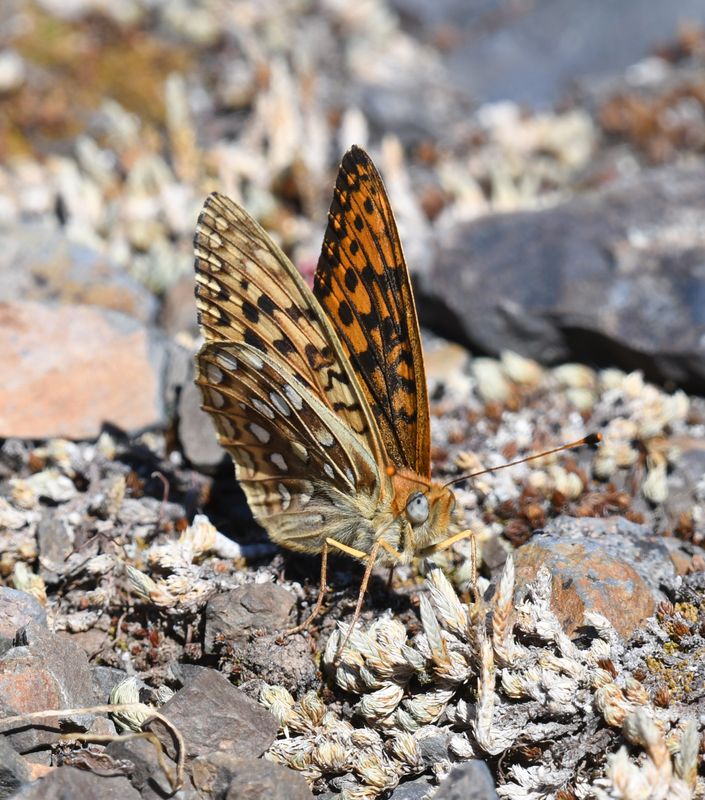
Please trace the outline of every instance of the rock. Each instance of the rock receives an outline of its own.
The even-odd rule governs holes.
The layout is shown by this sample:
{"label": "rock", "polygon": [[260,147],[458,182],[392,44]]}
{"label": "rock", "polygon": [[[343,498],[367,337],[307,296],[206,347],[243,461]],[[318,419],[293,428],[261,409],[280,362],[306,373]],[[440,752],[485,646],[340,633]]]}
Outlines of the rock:
{"label": "rock", "polygon": [[437,764],[446,761],[450,760],[449,749],[449,745],[452,734],[449,728],[444,729],[433,726],[429,726],[420,730],[417,735],[417,744],[423,763],[427,767],[432,767]]}
{"label": "rock", "polygon": [[0,231],[0,296],[5,301],[32,301],[97,306],[126,314],[144,323],[154,322],[158,305],[156,297],[124,270],[113,265],[102,255],[86,245],[71,241],[61,229],[28,223],[14,226],[10,229]]}
{"label": "rock", "polygon": [[516,584],[520,592],[535,576],[540,566],[545,565],[552,574],[552,606],[569,635],[584,624],[585,611],[595,611],[606,617],[625,639],[652,614],[657,604],[666,598],[659,587],[676,577],[674,561],[663,539],[652,534],[649,528],[618,517],[608,519],[563,517],[551,521],[544,533],[538,534],[515,552]]}
{"label": "rock", "polygon": [[[213,669],[199,675],[161,707],[160,712],[179,728],[186,742],[187,755],[191,758],[217,752],[221,752],[238,757],[258,757],[272,744],[278,731],[278,722],[270,713],[237,689],[225,678]],[[171,735],[159,721],[155,721],[149,724],[161,741],[170,757],[174,757],[174,747]]]}
{"label": "rock", "polygon": [[[130,783],[141,795],[143,800],[150,798],[164,797],[171,795],[171,788],[166,775],[159,764],[158,753],[154,745],[145,739],[126,739],[122,738],[109,743],[106,749],[107,755],[116,762],[127,763],[131,764],[129,776]],[[167,759],[168,768],[172,775],[176,765],[171,760]]]}
{"label": "rock", "polygon": [[672,437],[672,442],[679,451],[679,455],[668,478],[668,496],[663,506],[666,515],[674,529],[682,523],[683,514],[693,525],[693,541],[700,544],[705,538],[705,520],[700,519],[700,515],[693,515],[693,511],[698,501],[699,486],[705,473],[705,442],[699,438]]}
{"label": "rock", "polygon": [[705,328],[700,299],[705,291],[703,228],[705,224],[705,166],[695,164],[643,172],[598,191],[540,211],[490,216],[460,225],[442,236],[435,265],[426,276],[421,275],[418,296],[421,315],[427,325],[440,333],[492,356],[508,349],[545,363],[577,360],[643,370],[649,381],[674,383],[701,395],[705,390]]}
{"label": "rock", "polygon": [[109,702],[110,693],[114,687],[128,677],[125,671],[107,666],[99,665],[90,668],[95,699],[96,704],[104,704]]}
{"label": "rock", "polygon": [[249,583],[239,588],[216,595],[208,603],[206,609],[205,652],[210,654],[214,651],[217,637],[228,643],[240,639],[246,639],[255,631],[281,632],[286,626],[287,619],[295,601],[293,594],[281,587],[272,583],[255,584]]}
{"label": "rock", "polygon": [[430,778],[426,777],[422,777],[415,780],[400,783],[389,796],[389,800],[429,800],[433,795],[437,787],[432,784]]}
{"label": "rock", "polygon": [[72,529],[66,520],[47,510],[42,515],[37,528],[37,541],[39,552],[40,575],[45,582],[55,583],[59,576],[63,574],[66,568],[66,561],[74,549],[74,537]]}
{"label": "rock", "polygon": [[487,764],[480,760],[472,760],[455,767],[443,782],[436,793],[432,795],[433,800],[499,800],[495,788],[495,784]]}
{"label": "rock", "polygon": [[223,666],[237,676],[238,683],[256,679],[283,686],[295,692],[315,686],[318,672],[308,640],[301,636],[281,638],[281,633],[289,626],[288,618],[295,601],[294,596],[288,591],[272,583],[260,584],[251,583],[213,597],[206,606],[205,653],[219,652],[223,660]]}
{"label": "rock", "polygon": [[239,683],[254,680],[283,686],[295,694],[318,686],[320,677],[309,639],[301,635],[286,637],[282,640],[280,632],[275,634],[254,636],[251,640],[238,639],[225,647],[221,654],[224,669],[228,669],[237,679]]}
{"label": "rock", "polygon": [[224,800],[259,800],[264,797],[273,800],[311,800],[313,796],[303,776],[283,766],[263,760],[248,759],[242,761],[240,765],[234,768],[231,783]]}
{"label": "rock", "polygon": [[0,435],[24,438],[97,438],[105,422],[131,432],[166,424],[167,410],[163,378],[173,357],[172,350],[163,335],[122,314],[90,306],[63,306],[54,308],[35,302],[0,303],[0,351],[3,355],[0,377]]}
{"label": "rock", "polygon": [[[65,635],[52,633],[32,620],[20,630],[16,638],[16,645],[0,657],[0,718],[37,711],[89,706],[95,703],[90,670],[86,654]],[[55,718],[40,721],[41,727],[28,726],[5,734],[9,742],[19,751],[23,752],[58,740],[59,723]],[[93,720],[93,715],[86,714],[67,717],[74,726],[84,730],[89,728]]]}
{"label": "rock", "polygon": [[5,738],[0,737],[0,800],[11,797],[24,785],[30,782],[32,778],[30,766],[9,743]]}
{"label": "rock", "polygon": [[72,767],[60,767],[47,774],[42,780],[26,786],[15,795],[16,800],[79,800],[92,800],[97,797],[103,800],[140,800],[140,795],[124,776],[102,776]]}
{"label": "rock", "polygon": [[188,377],[184,384],[179,397],[177,414],[178,422],[178,436],[184,453],[190,463],[200,470],[211,472],[217,468],[224,460],[229,458],[225,450],[218,444],[212,420],[208,414],[201,409],[202,398],[200,390],[193,381],[194,375],[193,361],[191,363]]}
{"label": "rock", "polygon": [[276,800],[310,800],[313,796],[303,776],[288,768],[263,759],[239,759],[223,753],[215,753],[195,760],[192,766],[192,780],[196,788],[203,796],[228,798],[228,800],[259,800],[265,798]]}
{"label": "rock", "polygon": [[[671,3],[655,4],[649,0],[634,0],[620,8],[619,24],[615,24],[614,8],[608,3],[584,3],[579,0],[563,0],[560,15],[551,1],[543,0],[513,9],[498,0],[470,4],[457,0],[429,3],[422,0],[393,0],[392,6],[422,41],[444,40],[444,62],[454,84],[479,103],[511,100],[531,106],[549,106],[559,101],[574,82],[584,76],[601,76],[625,69],[670,37],[674,37],[682,20],[703,21],[703,9],[697,0],[675,0]],[[581,36],[567,40],[567,31],[581,31]]]}
{"label": "rock", "polygon": [[194,277],[190,273],[180,278],[167,290],[159,316],[159,324],[169,335],[174,337],[182,333],[186,333],[192,336],[198,336],[198,329],[194,297]]}
{"label": "rock", "polygon": [[42,626],[47,626],[46,612],[35,597],[25,592],[6,587],[0,587],[0,655],[6,652],[11,647],[17,631],[31,620]]}

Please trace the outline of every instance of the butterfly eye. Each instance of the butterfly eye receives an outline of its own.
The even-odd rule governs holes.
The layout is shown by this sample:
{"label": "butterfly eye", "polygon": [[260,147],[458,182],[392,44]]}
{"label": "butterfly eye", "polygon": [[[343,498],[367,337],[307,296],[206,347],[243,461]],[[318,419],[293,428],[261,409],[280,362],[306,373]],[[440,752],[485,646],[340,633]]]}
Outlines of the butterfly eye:
{"label": "butterfly eye", "polygon": [[420,525],[427,521],[429,514],[429,507],[427,497],[418,491],[411,496],[406,506],[406,513],[409,520],[413,525]]}

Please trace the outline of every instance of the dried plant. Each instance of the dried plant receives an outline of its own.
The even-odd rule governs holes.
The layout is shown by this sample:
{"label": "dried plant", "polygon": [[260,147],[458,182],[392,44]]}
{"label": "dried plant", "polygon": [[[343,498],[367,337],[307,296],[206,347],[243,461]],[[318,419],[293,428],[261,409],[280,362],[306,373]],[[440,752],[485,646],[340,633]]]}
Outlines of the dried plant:
{"label": "dried plant", "polygon": [[[590,642],[581,648],[566,635],[551,607],[551,582],[549,572],[541,569],[520,603],[515,603],[514,566],[508,558],[489,609],[461,603],[443,572],[435,568],[427,578],[428,595],[420,596],[421,632],[409,640],[403,625],[389,615],[353,632],[338,664],[334,661],[340,638],[348,633],[343,623],[328,641],[322,662],[339,688],[359,696],[354,712],[355,727],[311,693],[297,701],[282,687],[264,686],[259,700],[279,718],[283,736],[270,748],[267,757],[301,771],[309,781],[346,775],[344,797],[371,798],[396,785],[404,777],[430,769],[441,777],[454,761],[502,754],[506,777],[497,790],[502,798],[548,798],[560,791],[571,791],[581,798],[695,798],[698,728],[692,719],[682,728],[668,713],[652,704],[645,687],[621,666],[624,647],[608,620],[597,614],[588,614],[585,621],[592,632]],[[625,748],[610,756],[607,743],[617,749],[618,733],[643,754],[628,754]],[[511,757],[534,747],[536,764],[530,765]],[[611,738],[600,733],[605,723],[616,730]]]}

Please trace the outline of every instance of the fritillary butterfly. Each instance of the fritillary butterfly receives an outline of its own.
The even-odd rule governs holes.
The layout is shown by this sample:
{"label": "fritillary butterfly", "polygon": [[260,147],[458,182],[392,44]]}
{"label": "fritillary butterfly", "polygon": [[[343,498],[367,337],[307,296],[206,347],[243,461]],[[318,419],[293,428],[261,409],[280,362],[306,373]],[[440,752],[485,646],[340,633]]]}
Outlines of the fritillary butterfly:
{"label": "fritillary butterfly", "polygon": [[368,154],[355,146],[344,156],[339,171],[312,293],[290,261],[246,211],[222,195],[212,193],[201,212],[195,237],[197,306],[204,343],[197,356],[197,384],[202,388],[203,408],[213,416],[221,445],[230,453],[253,514],[274,542],[292,550],[322,554],[321,591],[314,612],[296,631],[306,626],[320,609],[325,585],[327,553],[332,547],[367,562],[353,625],[374,563],[407,563],[419,552],[446,546],[467,533],[447,538],[455,504],[453,491],[430,478],[429,407],[418,323],[409,276],[385,187]]}

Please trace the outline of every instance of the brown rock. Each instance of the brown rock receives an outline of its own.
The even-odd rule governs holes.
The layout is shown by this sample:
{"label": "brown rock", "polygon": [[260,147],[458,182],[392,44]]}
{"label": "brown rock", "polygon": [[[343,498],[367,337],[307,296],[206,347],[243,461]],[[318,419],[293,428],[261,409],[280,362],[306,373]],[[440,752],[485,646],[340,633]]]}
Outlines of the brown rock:
{"label": "brown rock", "polygon": [[[38,711],[91,706],[95,701],[87,655],[65,635],[52,633],[42,626],[33,621],[19,631],[17,638],[18,645],[9,650],[0,659],[0,718]],[[27,726],[6,735],[13,747],[23,752],[56,740],[59,721],[54,718],[41,721],[38,727]],[[92,715],[71,715],[69,721],[80,728],[87,729],[93,721]]]}
{"label": "brown rock", "polygon": [[32,302],[0,303],[0,351],[3,355],[0,371],[0,435],[24,438],[47,438],[61,436],[78,439],[98,437],[103,423],[109,422],[127,431],[136,431],[165,422],[165,413],[160,381],[167,361],[167,351],[161,336],[128,317],[118,313],[87,306],[67,306],[55,308]]}
{"label": "brown rock", "polygon": [[550,527],[551,533],[539,534],[515,552],[516,582],[521,594],[527,583],[534,579],[539,568],[546,565],[552,576],[552,608],[569,634],[584,624],[585,611],[595,611],[606,617],[625,639],[650,616],[663,596],[657,588],[657,575],[672,577],[676,574],[668,551],[656,537],[646,537],[643,527],[626,521],[559,518]]}

